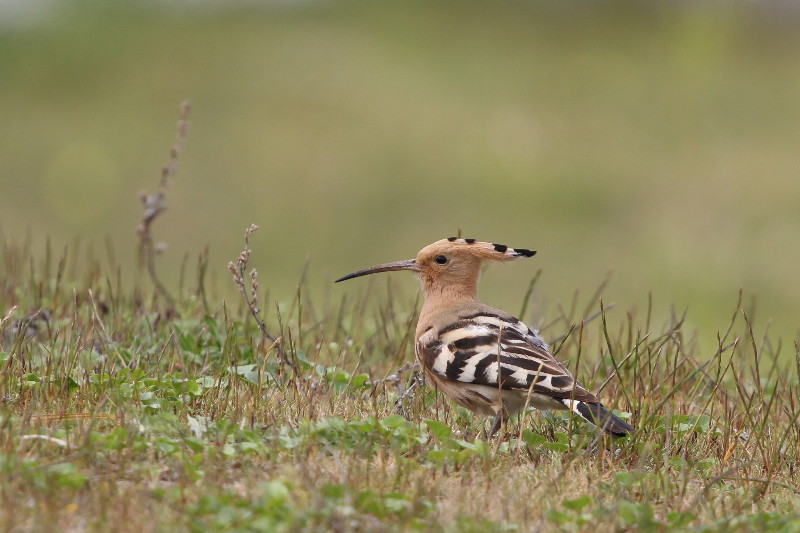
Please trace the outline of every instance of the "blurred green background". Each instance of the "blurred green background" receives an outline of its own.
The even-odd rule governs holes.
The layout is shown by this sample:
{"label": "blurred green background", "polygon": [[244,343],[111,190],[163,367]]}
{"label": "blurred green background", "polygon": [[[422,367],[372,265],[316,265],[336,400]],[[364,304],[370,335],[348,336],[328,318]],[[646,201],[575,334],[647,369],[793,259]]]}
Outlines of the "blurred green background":
{"label": "blurred green background", "polygon": [[[142,214],[137,192],[154,189],[174,138],[179,104],[186,97],[194,104],[188,140],[167,198],[169,210],[154,224],[155,236],[170,245],[158,268],[174,284],[184,254],[194,257],[208,244],[219,292],[233,291],[224,266],[240,252],[244,228],[256,222],[252,262],[273,299],[290,300],[307,257],[309,290],[337,297],[364,286],[329,284],[337,276],[377,263],[413,257],[420,247],[463,229],[464,236],[540,250],[532,261],[488,269],[481,292],[487,302],[517,311],[529,278],[542,268],[533,313],[551,312],[559,302],[568,306],[575,289],[587,298],[611,271],[604,300],[616,303],[615,319],[623,320],[625,309],[644,307],[652,290],[657,318],[688,306],[688,319],[710,339],[728,324],[740,288],[757,299],[757,324],[791,340],[800,326],[800,60],[800,16],[784,4],[695,2],[273,2],[5,2],[0,3],[0,225],[7,241],[30,232],[35,250],[43,251],[48,234],[57,250],[78,238],[102,251],[108,236],[130,281],[135,275],[136,226]],[[417,285],[408,277],[396,281],[411,296]]]}

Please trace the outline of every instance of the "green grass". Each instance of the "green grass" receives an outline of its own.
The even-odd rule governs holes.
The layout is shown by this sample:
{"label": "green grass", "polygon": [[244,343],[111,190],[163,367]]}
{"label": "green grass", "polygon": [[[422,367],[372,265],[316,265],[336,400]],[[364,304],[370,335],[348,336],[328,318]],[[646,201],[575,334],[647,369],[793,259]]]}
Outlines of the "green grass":
{"label": "green grass", "polygon": [[[119,531],[461,531],[596,530],[793,531],[800,527],[798,367],[778,354],[797,347],[777,346],[750,328],[742,308],[732,309],[730,330],[719,333],[719,351],[701,359],[693,335],[677,316],[664,323],[653,323],[649,314],[603,312],[596,298],[545,315],[542,332],[587,388],[596,391],[612,376],[600,397],[637,427],[637,434],[623,440],[596,443],[593,428],[564,414],[526,413],[495,440],[484,439],[487,421],[458,408],[425,386],[397,402],[412,375],[406,370],[398,380],[385,379],[414,358],[410,334],[418,304],[388,281],[342,287],[328,302],[307,296],[301,283],[293,300],[276,304],[260,294],[267,329],[282,338],[287,357],[298,371],[280,363],[242,303],[209,296],[207,311],[200,296],[207,279],[190,276],[171,310],[144,281],[131,290],[119,287],[113,270],[94,264],[70,273],[73,251],[49,255],[49,262],[34,260],[24,242],[4,242],[0,308],[11,312],[0,329],[0,522],[6,531],[86,530]],[[29,316],[30,334],[17,321],[38,308],[47,310],[46,318]],[[581,326],[583,309],[596,317]]]}

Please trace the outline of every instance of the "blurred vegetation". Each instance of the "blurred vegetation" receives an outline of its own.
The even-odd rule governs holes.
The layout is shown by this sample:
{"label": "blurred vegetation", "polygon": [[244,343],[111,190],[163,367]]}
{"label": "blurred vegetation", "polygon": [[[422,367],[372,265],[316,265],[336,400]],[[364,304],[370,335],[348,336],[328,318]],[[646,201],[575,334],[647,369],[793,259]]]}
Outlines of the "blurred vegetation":
{"label": "blurred vegetation", "polygon": [[159,265],[165,279],[176,283],[181,262],[208,247],[219,293],[234,294],[224,265],[240,251],[242,230],[253,222],[263,227],[253,240],[253,261],[273,299],[290,299],[307,258],[309,290],[320,292],[364,290],[329,286],[333,278],[370,264],[411,257],[424,245],[462,229],[465,235],[540,250],[535,262],[488,271],[482,294],[492,304],[518,310],[527,281],[539,267],[544,271],[535,292],[534,320],[561,301],[567,307],[575,289],[588,296],[612,272],[604,298],[623,309],[645,305],[652,290],[656,318],[688,308],[688,324],[701,326],[709,340],[728,323],[740,287],[757,299],[756,323],[786,337],[797,336],[800,286],[796,281],[800,252],[800,68],[800,33],[794,15],[760,11],[746,4],[615,2],[400,2],[281,2],[265,6],[104,1],[56,3],[37,16],[0,26],[0,224],[6,240],[28,233],[35,252],[43,255],[48,235],[57,250],[79,240],[104,262],[107,237],[126,280],[135,278],[136,225],[142,214],[137,192],[154,189],[171,143],[179,102],[193,100],[192,123],[164,214],[154,226],[155,237],[170,245]]}

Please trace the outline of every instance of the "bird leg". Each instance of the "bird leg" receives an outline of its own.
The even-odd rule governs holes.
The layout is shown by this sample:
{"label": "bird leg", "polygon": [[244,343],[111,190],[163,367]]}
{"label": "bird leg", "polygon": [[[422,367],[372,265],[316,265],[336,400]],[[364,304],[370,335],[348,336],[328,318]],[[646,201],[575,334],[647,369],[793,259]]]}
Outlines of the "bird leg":
{"label": "bird leg", "polygon": [[489,433],[489,438],[494,437],[501,427],[501,426],[507,419],[507,417],[504,410],[500,410],[493,419],[493,423]]}

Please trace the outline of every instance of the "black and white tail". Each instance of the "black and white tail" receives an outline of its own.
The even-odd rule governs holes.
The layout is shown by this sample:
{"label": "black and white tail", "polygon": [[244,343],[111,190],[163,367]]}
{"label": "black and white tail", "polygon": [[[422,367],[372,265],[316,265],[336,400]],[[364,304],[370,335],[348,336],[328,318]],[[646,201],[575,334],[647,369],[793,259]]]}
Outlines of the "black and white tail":
{"label": "black and white tail", "polygon": [[620,437],[625,436],[634,432],[634,428],[630,425],[606,409],[603,405],[598,402],[575,401],[568,399],[559,400],[570,410],[576,413],[589,422],[599,427],[609,434],[615,437]]}

